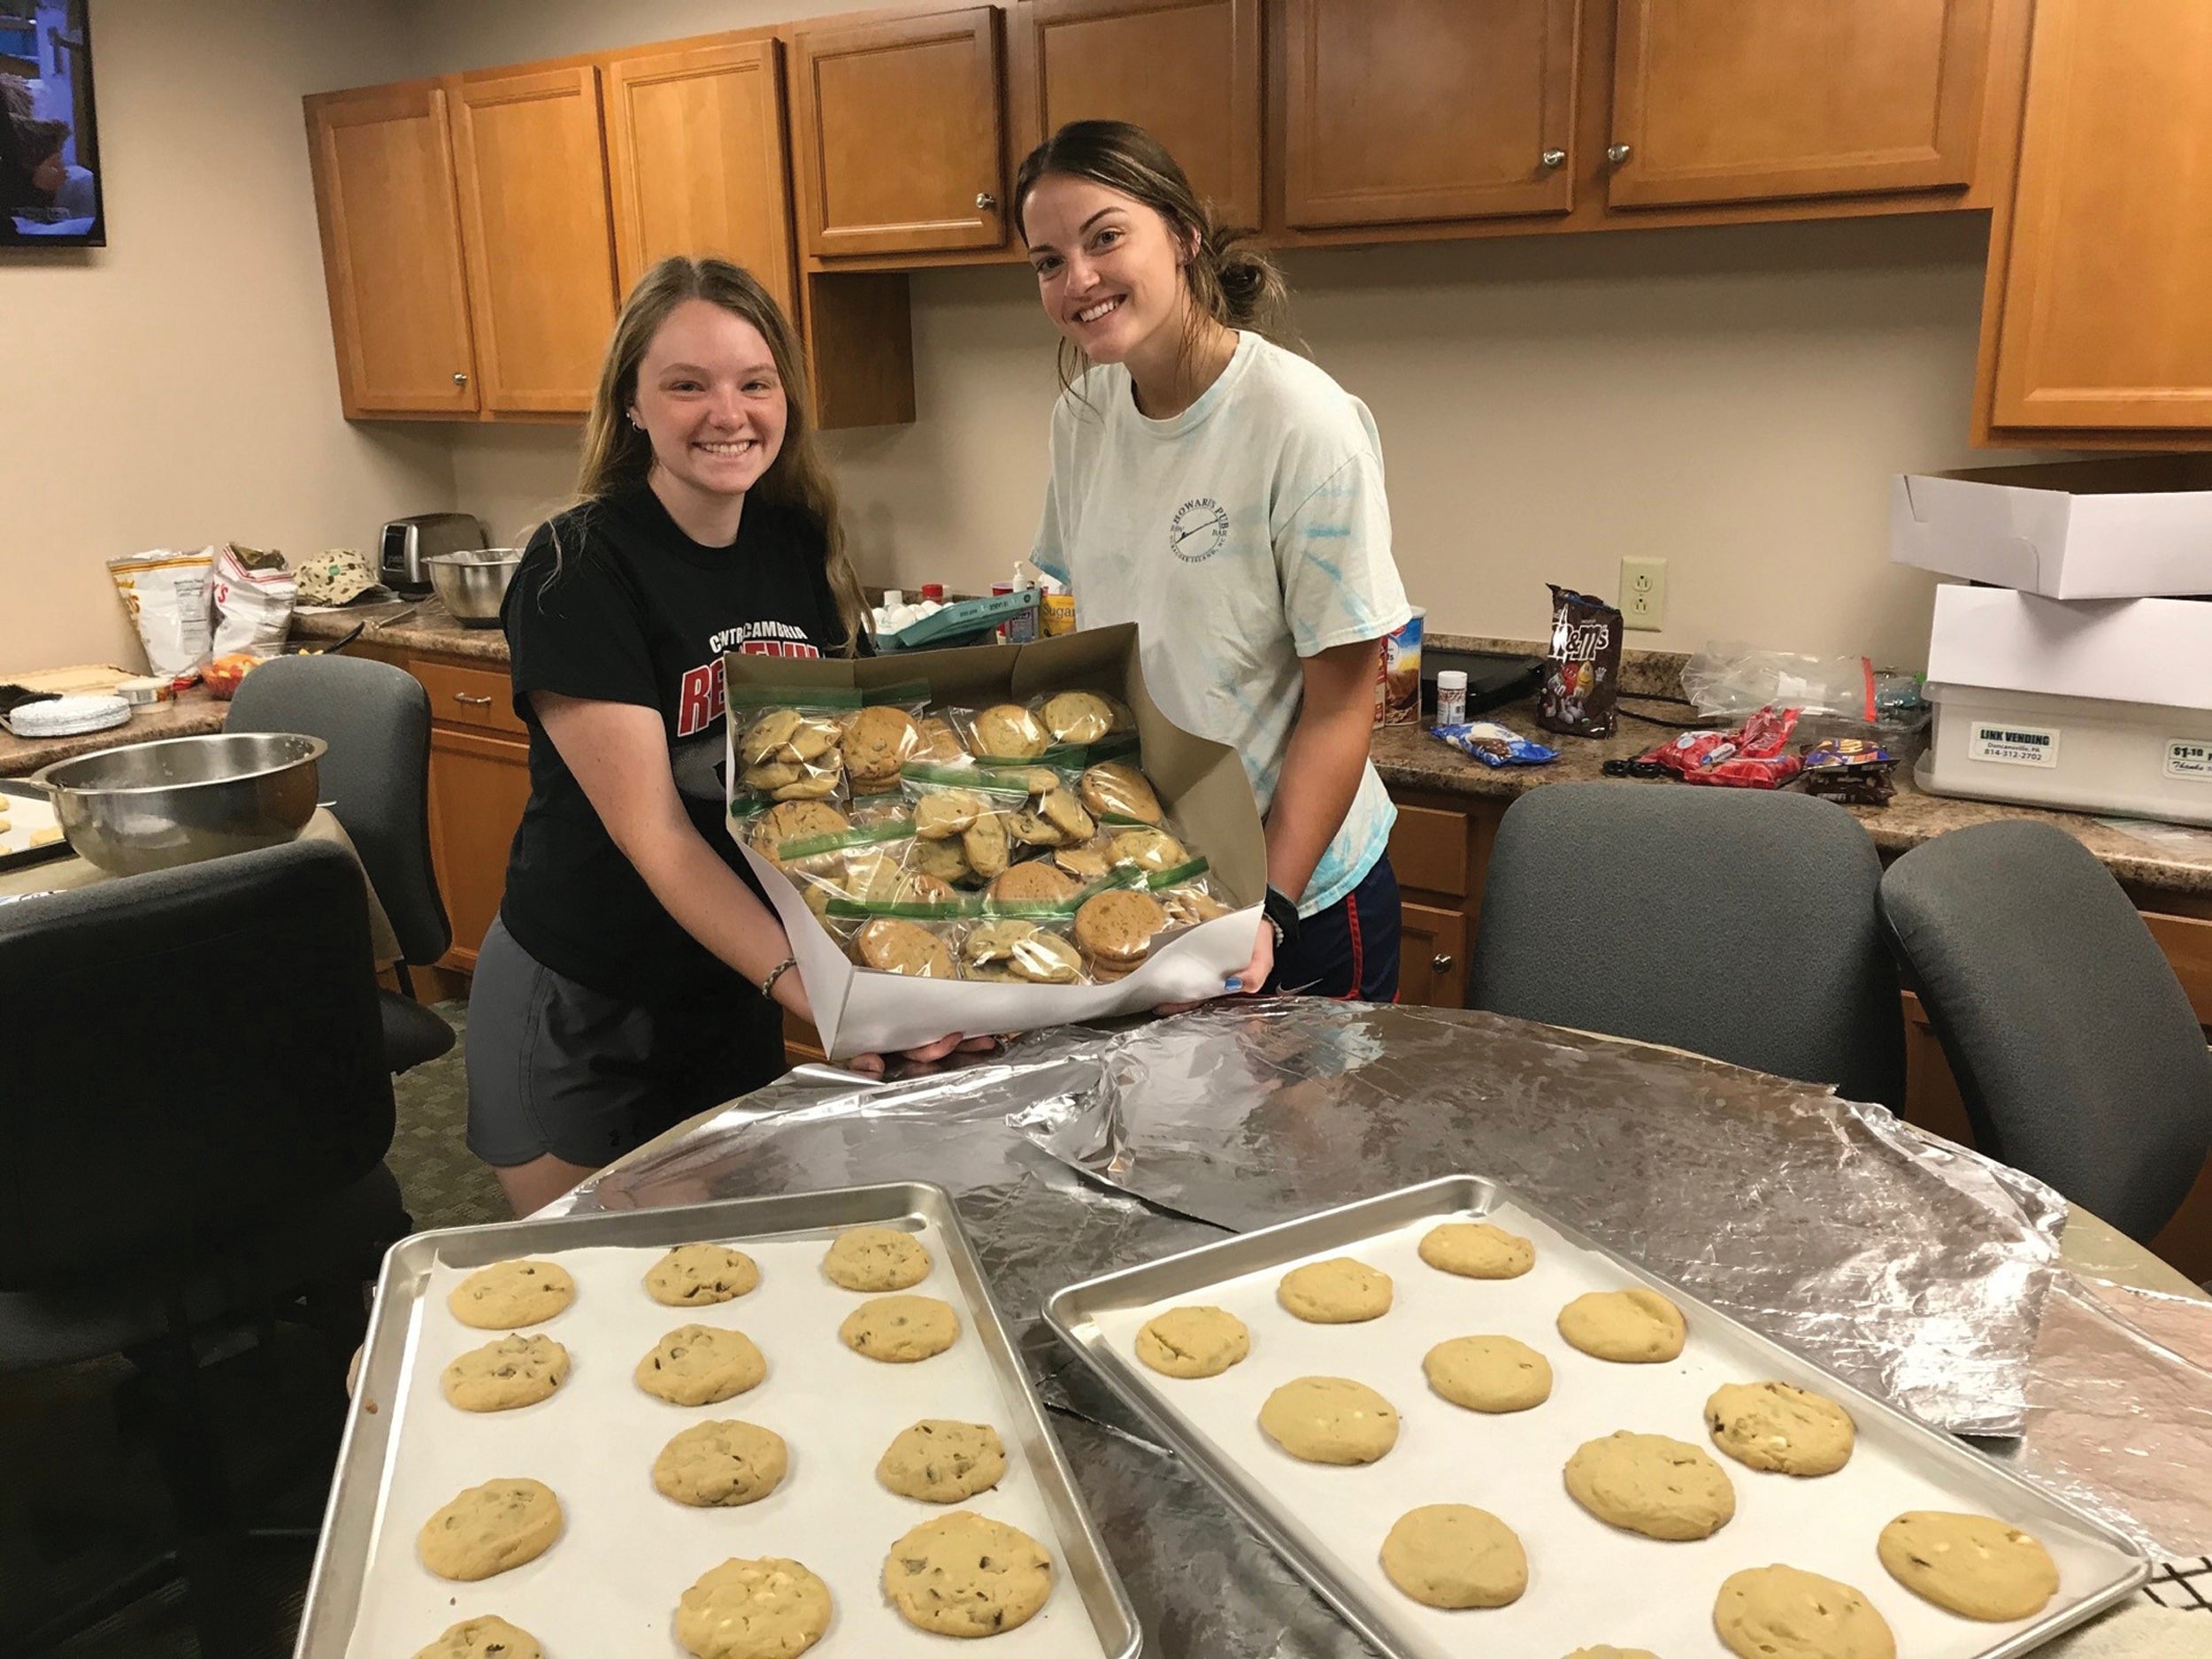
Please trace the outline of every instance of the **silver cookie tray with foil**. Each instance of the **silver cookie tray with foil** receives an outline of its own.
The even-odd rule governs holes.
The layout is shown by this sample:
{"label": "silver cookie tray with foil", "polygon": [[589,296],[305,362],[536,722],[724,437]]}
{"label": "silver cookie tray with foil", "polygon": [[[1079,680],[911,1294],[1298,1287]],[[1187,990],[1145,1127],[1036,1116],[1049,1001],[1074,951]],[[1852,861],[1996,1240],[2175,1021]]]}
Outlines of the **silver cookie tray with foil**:
{"label": "silver cookie tray with foil", "polygon": [[[1476,1652],[1551,1658],[1596,1643],[1650,1650],[1671,1659],[1727,1659],[1711,1617],[1722,1581],[1739,1570],[1781,1563],[1852,1585],[1873,1603],[1912,1659],[2009,1659],[2113,1604],[2146,1580],[2150,1566],[2139,1548],[2097,1520],[1726,1316],[1488,1179],[1463,1174],[1432,1180],[1069,1286],[1046,1301],[1047,1323],[1166,1444],[1183,1456],[1373,1647],[1394,1659],[1438,1659]],[[1886,1521],[1911,1509],[1989,1514],[2039,1537],[2059,1567],[2059,1591],[2036,1617],[2003,1624],[1968,1620],[1921,1600],[1879,1564],[1875,1540]],[[1706,1540],[1665,1542],[1609,1526],[1582,1509],[1565,1491],[1562,1471],[1578,1446],[1619,1430],[1664,1435],[1703,1448],[1730,1478],[1737,1505],[1733,1517]],[[1448,1502],[1487,1509],[1516,1531],[1529,1559],[1526,1592],[1506,1608],[1446,1611],[1413,1601],[1383,1575],[1378,1552],[1393,1522],[1410,1509]],[[1710,1443],[1703,1403],[1721,1384],[1781,1380],[1831,1398],[1854,1417],[1857,1441],[1848,1463],[1832,1474],[1805,1479],[1747,1468]],[[1307,1374],[1351,1378],[1379,1392],[1401,1416],[1396,1445],[1372,1464],[1342,1467],[1301,1463],[1258,1428],[1258,1410],[1274,1387]],[[1434,1343],[1471,1333],[1511,1335],[1546,1356],[1555,1379],[1549,1399],[1529,1410],[1490,1415],[1455,1406],[1430,1390],[1420,1362]],[[1689,1337],[1679,1358],[1661,1363],[1610,1363],[1574,1350],[1556,1332],[1556,1312],[1579,1294],[1641,1286],[1661,1292],[1684,1312]],[[1215,1378],[1185,1380],[1156,1374],[1133,1357],[1142,1323],[1169,1307],[1196,1302],[1226,1308],[1250,1328],[1249,1355]],[[1348,1325],[1306,1325],[1276,1303],[1275,1285],[1289,1268],[1347,1254],[1392,1277],[1394,1304],[1380,1318]],[[1448,1220],[1490,1220],[1534,1242],[1535,1266],[1517,1279],[1459,1279],[1421,1262],[1417,1245],[1430,1226]]]}
{"label": "silver cookie tray with foil", "polygon": [[[532,1633],[549,1653],[684,1659],[673,1620],[680,1594],[707,1570],[733,1556],[798,1559],[829,1586],[833,1618],[816,1651],[833,1657],[952,1643],[908,1626],[880,1587],[886,1555],[910,1527],[963,1509],[1022,1528],[1053,1557],[1050,1594],[1033,1618],[989,1641],[1005,1659],[1135,1659],[1142,1634],[944,1188],[909,1182],[421,1233],[388,1253],[296,1647],[296,1659],[364,1659],[412,1655],[460,1620],[494,1614]],[[442,1398],[439,1377],[452,1358],[504,1333],[463,1325],[446,1306],[450,1290],[478,1267],[522,1256],[559,1263],[577,1282],[572,1305],[526,1332],[549,1335],[569,1349],[571,1373],[549,1399],[510,1411],[464,1412]],[[933,1256],[931,1274],[904,1294],[941,1298],[956,1310],[962,1331],[950,1349],[915,1363],[864,1358],[838,1340],[839,1324],[869,1297],[833,1285],[820,1267],[828,1243],[843,1229],[872,1224],[911,1232]],[[421,1525],[465,1487],[511,1476],[543,1480],[563,1504],[563,1532],[538,1558],[474,1583],[437,1578],[416,1556]],[[654,1457],[684,1427],[732,1417],[775,1430],[789,1446],[788,1473],[769,1495],[741,1508],[690,1509],[660,1494],[649,1477]],[[942,1506],[892,1494],[875,1479],[875,1463],[897,1432],[924,1417],[992,1423],[1006,1443],[1008,1471],[996,1487]],[[641,1392],[632,1372],[665,1333],[691,1323],[741,1329],[764,1353],[768,1374],[757,1387],[712,1406],[679,1408]],[[754,1257],[762,1282],[745,1296],[704,1307],[665,1307],[645,1293],[642,1276],[671,1245],[726,1242]]]}

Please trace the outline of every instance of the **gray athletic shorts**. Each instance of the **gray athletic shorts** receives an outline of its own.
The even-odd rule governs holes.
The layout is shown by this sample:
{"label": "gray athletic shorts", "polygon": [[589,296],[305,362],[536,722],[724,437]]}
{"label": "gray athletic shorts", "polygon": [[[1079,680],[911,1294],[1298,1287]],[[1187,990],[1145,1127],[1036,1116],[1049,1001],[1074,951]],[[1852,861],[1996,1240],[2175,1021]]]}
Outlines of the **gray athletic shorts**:
{"label": "gray athletic shorts", "polygon": [[495,919],[481,946],[471,990],[467,1021],[468,1145],[476,1156],[496,1167],[525,1164],[548,1152],[580,1166],[600,1167],[693,1115],[764,1086],[786,1071],[780,1009],[733,976],[680,1003],[652,1008],[612,998],[566,978],[534,960]]}

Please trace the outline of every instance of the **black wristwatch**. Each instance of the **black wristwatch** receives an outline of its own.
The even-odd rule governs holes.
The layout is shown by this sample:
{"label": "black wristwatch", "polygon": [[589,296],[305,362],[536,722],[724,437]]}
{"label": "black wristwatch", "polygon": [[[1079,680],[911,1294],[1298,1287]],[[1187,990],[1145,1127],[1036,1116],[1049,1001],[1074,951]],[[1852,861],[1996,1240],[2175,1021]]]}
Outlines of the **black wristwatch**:
{"label": "black wristwatch", "polygon": [[1296,943],[1300,919],[1296,902],[1271,886],[1266,891],[1263,902],[1263,913],[1274,933],[1275,949],[1279,956],[1286,947]]}

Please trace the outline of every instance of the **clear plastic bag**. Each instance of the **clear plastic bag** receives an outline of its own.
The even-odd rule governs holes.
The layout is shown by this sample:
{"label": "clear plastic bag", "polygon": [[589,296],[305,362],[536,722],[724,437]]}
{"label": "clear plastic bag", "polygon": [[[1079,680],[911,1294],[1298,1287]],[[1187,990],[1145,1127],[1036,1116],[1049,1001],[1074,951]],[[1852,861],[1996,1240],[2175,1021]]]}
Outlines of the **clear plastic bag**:
{"label": "clear plastic bag", "polygon": [[840,801],[847,797],[842,743],[846,722],[862,708],[859,691],[820,687],[799,692],[787,687],[746,686],[730,694],[727,711],[735,729],[736,792],[757,799],[779,802],[803,800]]}
{"label": "clear plastic bag", "polygon": [[977,921],[967,929],[959,946],[957,959],[960,978],[1005,983],[1069,985],[1086,983],[1089,978],[1083,956],[1065,931],[1073,913],[1064,910],[1032,917],[991,917]]}
{"label": "clear plastic bag", "polygon": [[842,723],[841,746],[849,791],[854,798],[895,794],[900,790],[902,769],[918,755],[923,741],[921,720],[927,700],[927,686],[918,683],[865,693],[864,706],[849,713]]}
{"label": "clear plastic bag", "polygon": [[1684,692],[1702,717],[1741,721],[1765,706],[1794,708],[1802,715],[1835,717],[1859,724],[1907,730],[1924,722],[1927,715],[1917,674],[1878,669],[1864,657],[1821,657],[1758,649],[1740,642],[1710,643],[1685,664],[1681,677]]}
{"label": "clear plastic bag", "polygon": [[966,935],[971,910],[957,904],[879,903],[838,899],[829,902],[824,920],[852,961],[864,969],[908,976],[949,979],[956,977],[956,955]]}
{"label": "clear plastic bag", "polygon": [[1013,818],[1028,803],[1028,791],[1021,780],[1002,780],[981,768],[909,764],[902,773],[902,788],[911,806],[918,846],[915,856],[917,867],[946,880],[965,884],[986,882],[1005,872],[1014,862]]}

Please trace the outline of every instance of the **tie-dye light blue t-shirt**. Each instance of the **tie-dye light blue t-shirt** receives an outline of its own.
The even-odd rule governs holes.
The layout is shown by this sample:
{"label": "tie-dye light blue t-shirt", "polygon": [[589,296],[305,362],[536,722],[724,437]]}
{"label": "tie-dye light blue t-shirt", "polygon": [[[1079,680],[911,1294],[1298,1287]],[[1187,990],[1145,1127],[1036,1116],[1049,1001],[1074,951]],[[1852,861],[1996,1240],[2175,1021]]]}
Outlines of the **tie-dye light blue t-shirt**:
{"label": "tie-dye light blue t-shirt", "polygon": [[[1055,407],[1049,482],[1032,562],[1072,586],[1079,626],[1138,623],[1145,680],[1160,709],[1180,726],[1239,750],[1263,812],[1270,807],[1301,701],[1301,657],[1389,634],[1410,615],[1394,560],[1378,432],[1367,408],[1313,364],[1247,331],[1225,372],[1186,411],[1163,421],[1139,413],[1127,370],[1116,364],[1092,368]],[[1348,813],[1299,902],[1303,915],[1326,908],[1354,889],[1384,852],[1395,811],[1370,762]]]}

